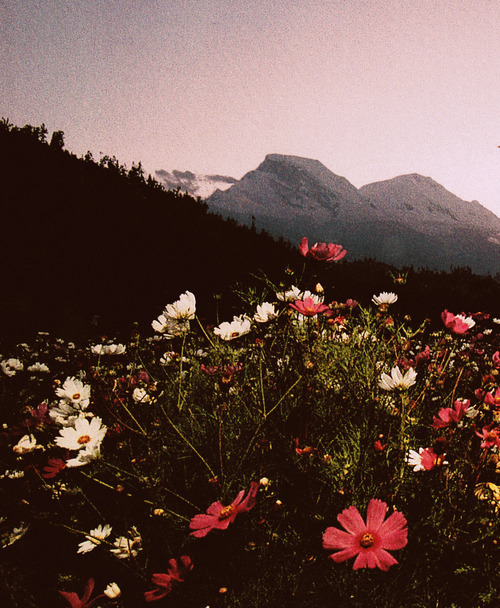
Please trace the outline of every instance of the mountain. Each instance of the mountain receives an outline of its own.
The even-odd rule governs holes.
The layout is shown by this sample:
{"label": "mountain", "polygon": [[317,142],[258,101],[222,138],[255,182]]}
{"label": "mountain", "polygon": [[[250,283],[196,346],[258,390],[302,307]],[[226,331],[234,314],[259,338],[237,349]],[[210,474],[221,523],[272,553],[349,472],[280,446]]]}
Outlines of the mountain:
{"label": "mountain", "polygon": [[244,224],[263,228],[272,234],[298,242],[302,236],[308,236],[311,241],[333,241],[341,244],[348,250],[350,259],[372,258],[400,267],[409,265],[439,270],[449,270],[453,267],[468,267],[480,274],[494,274],[500,271],[500,219],[476,201],[466,202],[454,195],[430,178],[415,174],[406,175],[356,188],[346,178],[336,175],[319,161],[295,156],[269,154],[259,166],[224,191],[218,189],[206,200],[210,210],[235,219]]}
{"label": "mountain", "polygon": [[208,198],[216,189],[223,190],[228,188],[238,180],[229,176],[221,175],[196,174],[190,171],[184,171],[174,170],[171,172],[162,169],[154,171],[156,178],[166,189],[171,190],[179,189],[194,197]]}

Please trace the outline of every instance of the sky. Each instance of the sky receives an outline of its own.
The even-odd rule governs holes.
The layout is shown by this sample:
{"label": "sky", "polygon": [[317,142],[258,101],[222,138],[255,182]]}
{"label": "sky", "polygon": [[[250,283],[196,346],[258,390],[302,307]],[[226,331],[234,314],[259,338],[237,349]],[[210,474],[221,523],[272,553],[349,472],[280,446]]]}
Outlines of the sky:
{"label": "sky", "polygon": [[66,149],[76,154],[112,155],[128,167],[140,161],[149,173],[159,169],[229,175],[238,179],[258,166],[268,153],[290,154],[319,160],[334,173],[345,177],[356,187],[412,172],[431,177],[463,200],[477,200],[500,217],[500,0],[140,0],[7,0],[0,5],[1,43],[0,114],[18,126],[45,124],[49,131],[64,130]]}

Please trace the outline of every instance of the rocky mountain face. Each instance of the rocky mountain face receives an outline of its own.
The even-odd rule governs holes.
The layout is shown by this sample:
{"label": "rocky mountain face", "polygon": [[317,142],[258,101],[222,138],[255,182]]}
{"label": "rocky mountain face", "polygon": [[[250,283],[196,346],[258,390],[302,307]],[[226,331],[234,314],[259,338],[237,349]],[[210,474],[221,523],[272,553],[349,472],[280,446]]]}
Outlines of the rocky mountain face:
{"label": "rocky mountain face", "polygon": [[196,174],[189,171],[184,171],[174,170],[170,172],[165,170],[156,170],[155,175],[157,180],[170,190],[180,189],[195,197],[207,198],[217,189],[222,191],[228,188],[238,180],[229,176],[219,175]]}
{"label": "rocky mountain face", "polygon": [[470,267],[475,273],[495,275],[500,272],[500,219],[476,201],[463,201],[430,178],[415,174],[406,175],[356,188],[346,179],[333,173],[319,161],[293,156],[269,154],[257,169],[249,172],[224,191],[218,189],[206,199],[210,210],[226,217],[232,217],[247,225],[254,223],[257,229],[263,228],[275,236],[282,236],[296,243],[305,235],[312,241],[329,241],[341,244],[346,248],[351,259],[369,257],[397,266],[414,266],[447,271],[454,267]]}

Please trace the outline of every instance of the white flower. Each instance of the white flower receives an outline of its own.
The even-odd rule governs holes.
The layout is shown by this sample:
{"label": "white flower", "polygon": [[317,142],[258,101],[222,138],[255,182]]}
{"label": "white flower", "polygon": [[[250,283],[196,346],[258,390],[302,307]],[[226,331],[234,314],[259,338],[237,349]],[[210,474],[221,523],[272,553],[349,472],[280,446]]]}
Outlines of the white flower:
{"label": "white flower", "polygon": [[224,340],[232,340],[250,332],[251,326],[251,322],[249,318],[242,316],[234,316],[232,322],[224,322],[214,329],[214,333]]}
{"label": "white flower", "polygon": [[43,446],[39,445],[33,435],[24,435],[19,441],[13,448],[13,451],[19,454],[24,454],[29,453],[37,449],[43,449]]}
{"label": "white flower", "polygon": [[492,319],[493,323],[498,324],[500,324],[500,318],[494,318]]}
{"label": "white flower", "polygon": [[126,347],[122,344],[109,344],[107,345],[100,344],[92,346],[91,350],[93,354],[100,355],[118,355],[122,354],[126,351]]}
{"label": "white flower", "polygon": [[109,550],[119,559],[126,559],[130,557],[136,557],[141,549],[141,544],[142,540],[141,536],[135,527],[133,527],[129,533],[130,537],[121,536],[116,539],[114,543],[114,548]]}
{"label": "white flower", "polygon": [[384,390],[391,391],[398,388],[403,389],[407,389],[416,383],[416,378],[417,374],[413,368],[409,368],[403,376],[398,366],[395,366],[391,371],[391,376],[382,372],[378,385]]}
{"label": "white flower", "polygon": [[73,458],[66,461],[66,467],[70,468],[83,466],[88,464],[92,461],[100,457],[100,443],[89,448],[84,448],[79,450],[76,457]]}
{"label": "white flower", "polygon": [[165,338],[172,339],[185,333],[191,328],[188,320],[178,320],[168,317],[164,314],[161,314],[157,320],[152,321],[152,326],[154,330],[164,335]]}
{"label": "white flower", "polygon": [[470,317],[465,317],[464,315],[460,314],[459,315],[455,315],[455,319],[459,319],[460,320],[468,326],[470,330],[476,324],[474,320]]}
{"label": "white flower", "polygon": [[398,299],[398,297],[395,293],[391,292],[383,292],[376,296],[374,294],[371,301],[377,305],[387,305],[395,303]]}
{"label": "white flower", "polygon": [[184,292],[175,303],[167,305],[164,311],[164,316],[177,320],[191,320],[195,318],[196,306],[196,300],[194,294],[188,291]]}
{"label": "white flower", "polygon": [[307,290],[302,293],[302,296],[298,299],[305,300],[306,298],[310,298],[313,300],[314,304],[318,304],[323,303],[324,299],[324,294],[320,293],[312,293],[311,291]]}
{"label": "white flower", "polygon": [[60,426],[74,426],[76,419],[82,416],[93,417],[92,413],[88,411],[82,412],[65,401],[61,401],[58,406],[53,406],[49,411],[50,417]]}
{"label": "white flower", "polygon": [[28,367],[27,370],[32,373],[47,373],[50,371],[48,366],[46,364],[37,362]]}
{"label": "white flower", "polygon": [[254,320],[260,323],[264,323],[276,317],[278,314],[275,309],[274,304],[265,302],[257,306],[257,311],[254,315]]}
{"label": "white flower", "polygon": [[101,544],[102,540],[108,537],[111,532],[112,528],[110,525],[106,524],[104,526],[100,525],[96,528],[90,531],[89,534],[84,537],[88,540],[79,543],[78,553],[86,553],[92,551],[97,545]]}
{"label": "white flower", "polygon": [[8,534],[6,538],[2,538],[2,547],[4,548],[14,543],[21,538],[22,538],[29,528],[29,524],[20,523],[22,524],[19,527],[15,528]]}
{"label": "white flower", "polygon": [[89,451],[89,452],[100,445],[107,431],[107,427],[102,425],[102,420],[98,417],[94,417],[89,421],[84,417],[80,417],[75,420],[75,427],[63,427],[59,432],[59,436],[55,438],[55,443],[60,447],[72,450],[77,450],[84,449]]}
{"label": "white flower", "polygon": [[138,403],[150,403],[151,399],[149,394],[147,393],[145,389],[138,387],[134,389],[132,396],[133,400]]}
{"label": "white flower", "polygon": [[11,470],[6,470],[4,474],[0,475],[0,479],[7,478],[5,477],[12,479],[18,479],[24,477],[25,473],[21,470],[15,470],[9,471]]}
{"label": "white flower", "polygon": [[406,460],[410,467],[411,465],[414,471],[422,471],[426,469],[422,465],[422,459],[421,455],[425,448],[420,447],[418,452],[410,449],[408,453]]}
{"label": "white flower", "polygon": [[298,287],[293,286],[288,290],[276,293],[276,297],[281,301],[288,302],[294,302],[301,298],[302,293]]}
{"label": "white flower", "polygon": [[0,364],[1,369],[7,376],[11,377],[15,375],[17,371],[22,371],[24,367],[21,361],[17,359],[13,358],[6,359],[8,360],[3,360]]}
{"label": "white flower", "polygon": [[115,583],[113,582],[108,584],[104,591],[104,595],[111,599],[115,599],[119,597],[121,595],[121,591],[119,586]]}
{"label": "white flower", "polygon": [[79,409],[85,409],[88,407],[90,400],[90,393],[91,387],[82,383],[81,380],[72,377],[68,377],[61,388],[57,388],[55,392],[63,401]]}

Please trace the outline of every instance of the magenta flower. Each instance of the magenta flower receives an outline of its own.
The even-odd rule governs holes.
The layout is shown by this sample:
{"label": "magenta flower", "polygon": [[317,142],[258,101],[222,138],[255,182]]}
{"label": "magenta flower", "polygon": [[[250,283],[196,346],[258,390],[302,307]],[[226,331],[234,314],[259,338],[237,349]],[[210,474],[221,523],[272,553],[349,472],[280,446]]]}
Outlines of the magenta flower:
{"label": "magenta flower", "polygon": [[75,592],[71,592],[59,591],[60,595],[68,602],[71,608],[91,608],[97,600],[101,599],[106,596],[102,595],[98,596],[91,600],[90,601],[90,597],[93,591],[94,587],[94,579],[90,578],[87,583],[82,598],[80,598]]}
{"label": "magenta flower", "polygon": [[458,334],[464,334],[471,328],[475,325],[475,321],[470,317],[466,317],[463,315],[455,315],[447,310],[444,310],[441,315],[441,318],[446,328]]}
{"label": "magenta flower", "polygon": [[453,423],[458,423],[462,419],[470,405],[470,400],[455,400],[453,408],[442,408],[438,413],[438,417],[433,416],[433,421],[432,428],[436,429],[440,428],[444,428]]}
{"label": "magenta flower", "polygon": [[485,394],[484,397],[484,403],[497,408],[500,408],[500,387],[498,387],[495,392],[492,391]]}
{"label": "magenta flower", "polygon": [[347,252],[339,245],[331,243],[317,243],[309,249],[307,237],[303,237],[299,246],[299,252],[305,257],[310,257],[319,261],[337,261],[343,258]]}
{"label": "magenta flower", "polygon": [[406,518],[402,513],[395,511],[384,521],[387,510],[387,503],[377,499],[372,499],[368,505],[366,525],[356,507],[352,505],[336,517],[346,531],[331,527],[327,528],[323,535],[323,547],[328,550],[333,549],[339,549],[338,553],[334,553],[328,556],[338,564],[357,555],[353,569],[378,567],[385,572],[398,561],[386,550],[395,550],[403,548],[407,543],[407,537]]}
{"label": "magenta flower", "polygon": [[184,582],[186,575],[192,570],[193,566],[191,558],[189,556],[183,555],[180,560],[170,559],[169,563],[168,573],[156,573],[152,575],[152,583],[156,585],[156,589],[144,593],[145,601],[149,602],[161,599],[170,593],[175,585]]}
{"label": "magenta flower", "polygon": [[493,355],[492,358],[493,364],[496,369],[500,369],[500,351],[496,351]]}
{"label": "magenta flower", "polygon": [[298,311],[302,315],[311,317],[323,312],[329,310],[329,307],[321,303],[315,303],[311,297],[307,297],[303,300],[296,300],[295,303],[290,303],[290,307],[291,307]]}
{"label": "magenta flower", "polygon": [[496,446],[500,449],[500,428],[498,427],[493,428],[493,423],[491,423],[484,427],[481,432],[476,431],[476,435],[482,439],[481,448],[490,448]]}
{"label": "magenta flower", "polygon": [[244,499],[244,490],[240,491],[234,501],[230,505],[225,506],[219,501],[212,503],[207,510],[206,514],[199,514],[193,517],[188,527],[194,531],[189,534],[198,538],[206,536],[211,530],[216,529],[225,530],[235,519],[238,513],[249,511],[256,505],[256,497],[259,486],[259,482],[251,482],[249,491]]}

